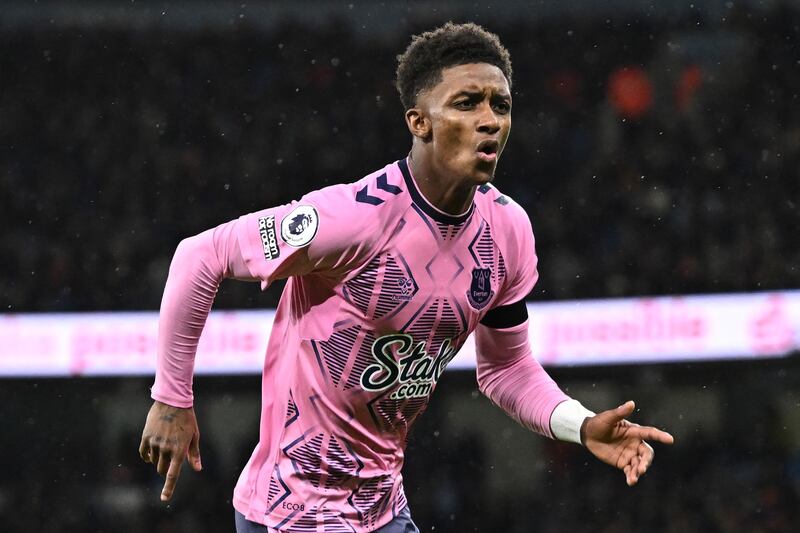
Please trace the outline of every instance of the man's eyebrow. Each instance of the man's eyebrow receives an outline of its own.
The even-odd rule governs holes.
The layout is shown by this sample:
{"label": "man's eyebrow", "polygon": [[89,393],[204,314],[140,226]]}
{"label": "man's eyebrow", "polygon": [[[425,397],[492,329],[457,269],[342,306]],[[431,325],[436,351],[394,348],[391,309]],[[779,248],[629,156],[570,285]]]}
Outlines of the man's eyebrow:
{"label": "man's eyebrow", "polygon": [[476,88],[471,88],[467,89],[463,89],[459,90],[452,95],[453,97],[464,96],[471,96],[469,97],[479,96],[483,94],[483,92]]}
{"label": "man's eyebrow", "polygon": [[[476,87],[471,87],[469,88],[461,89],[456,92],[451,97],[454,98],[461,96],[475,97],[484,95],[484,91]],[[492,97],[499,97],[504,99],[511,100],[511,94],[507,92],[503,91],[498,91],[493,94]]]}

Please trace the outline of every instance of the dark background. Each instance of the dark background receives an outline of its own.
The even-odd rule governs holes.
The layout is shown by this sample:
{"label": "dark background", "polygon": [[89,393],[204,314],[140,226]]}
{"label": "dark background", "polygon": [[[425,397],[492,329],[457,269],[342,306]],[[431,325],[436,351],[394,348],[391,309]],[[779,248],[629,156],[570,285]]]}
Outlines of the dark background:
{"label": "dark background", "polygon": [[[536,234],[541,277],[531,300],[749,291],[800,287],[800,12],[798,2],[609,2],[479,4],[472,2],[219,3],[199,2],[5,2],[0,9],[0,298],[3,312],[157,310],[172,252],[180,239],[253,210],[284,203],[325,184],[354,180],[407,153],[410,143],[392,81],[396,60],[412,34],[451,20],[475,20],[500,35],[514,62],[514,126],[495,184],[529,210]],[[623,475],[599,464],[579,448],[529,435],[478,394],[472,373],[450,372],[413,433],[404,474],[415,520],[424,532],[591,531],[792,531],[800,518],[800,377],[797,357],[772,361],[551,370],[565,390],[598,411],[633,397],[640,407],[633,420],[670,429],[678,439],[674,447],[657,449],[656,465],[637,488],[625,487]],[[198,475],[185,470],[171,505],[158,502],[161,480],[136,454],[152,379],[19,379],[0,382],[0,531],[231,531],[231,488],[257,437],[260,379],[251,377],[196,378],[204,471]],[[256,285],[225,281],[216,308],[271,307],[277,302],[280,286],[260,294]]]}

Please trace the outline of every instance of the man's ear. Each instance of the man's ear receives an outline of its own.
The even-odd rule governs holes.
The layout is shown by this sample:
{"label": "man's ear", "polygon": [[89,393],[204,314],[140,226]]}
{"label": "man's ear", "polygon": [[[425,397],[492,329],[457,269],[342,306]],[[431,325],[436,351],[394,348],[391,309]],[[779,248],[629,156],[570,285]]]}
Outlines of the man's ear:
{"label": "man's ear", "polygon": [[411,108],[406,111],[405,116],[406,123],[409,130],[413,136],[424,141],[430,140],[432,132],[431,129],[431,121],[423,111],[419,108]]}

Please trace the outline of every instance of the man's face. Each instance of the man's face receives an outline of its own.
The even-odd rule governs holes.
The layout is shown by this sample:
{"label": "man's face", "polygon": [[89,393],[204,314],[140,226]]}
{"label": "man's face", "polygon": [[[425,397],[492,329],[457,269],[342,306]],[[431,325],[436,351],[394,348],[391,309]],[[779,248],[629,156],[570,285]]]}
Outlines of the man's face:
{"label": "man's face", "polygon": [[417,100],[417,108],[429,121],[427,134],[423,139],[432,151],[432,162],[436,172],[446,176],[464,180],[471,185],[483,184],[492,180],[497,164],[510,132],[511,122],[511,98],[508,81],[499,68],[487,63],[473,63],[446,68],[442,72],[442,80],[436,86],[421,93]]}

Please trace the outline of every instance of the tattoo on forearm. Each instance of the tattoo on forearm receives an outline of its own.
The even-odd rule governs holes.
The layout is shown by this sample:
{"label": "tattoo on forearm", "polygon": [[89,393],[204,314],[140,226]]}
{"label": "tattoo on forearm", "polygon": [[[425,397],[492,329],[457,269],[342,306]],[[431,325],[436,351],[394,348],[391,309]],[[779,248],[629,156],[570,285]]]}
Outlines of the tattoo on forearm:
{"label": "tattoo on forearm", "polygon": [[160,416],[160,420],[170,423],[172,423],[175,419],[175,414],[173,413],[168,413]]}

